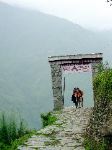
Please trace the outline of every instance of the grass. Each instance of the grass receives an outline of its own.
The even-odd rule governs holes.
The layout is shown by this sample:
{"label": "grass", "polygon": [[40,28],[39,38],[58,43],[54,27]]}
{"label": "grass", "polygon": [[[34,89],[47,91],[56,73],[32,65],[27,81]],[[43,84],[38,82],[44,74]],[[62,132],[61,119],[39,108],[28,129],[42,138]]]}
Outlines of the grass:
{"label": "grass", "polygon": [[47,125],[51,125],[55,123],[57,119],[56,116],[52,115],[52,113],[50,112],[46,114],[41,114],[41,118],[43,126],[44,127],[49,126]]}
{"label": "grass", "polygon": [[2,113],[0,117],[0,149],[3,150],[16,150],[18,146],[24,143],[33,133],[29,130],[27,128],[23,120],[21,119],[19,120],[14,117],[14,115],[10,116],[8,116],[4,113]]}
{"label": "grass", "polygon": [[97,142],[93,139],[92,139],[85,137],[84,144],[85,150],[106,150],[106,144],[105,143],[100,141],[101,142]]}

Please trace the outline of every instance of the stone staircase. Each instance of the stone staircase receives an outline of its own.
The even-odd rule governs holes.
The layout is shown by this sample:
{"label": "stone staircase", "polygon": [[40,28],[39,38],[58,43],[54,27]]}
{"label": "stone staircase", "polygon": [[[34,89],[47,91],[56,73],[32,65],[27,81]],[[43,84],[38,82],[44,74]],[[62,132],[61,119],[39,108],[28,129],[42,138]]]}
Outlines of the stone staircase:
{"label": "stone staircase", "polygon": [[19,146],[18,149],[19,150],[85,150],[83,143],[84,139],[83,136],[91,114],[92,110],[91,108],[80,108],[76,109],[75,107],[66,107],[68,108],[64,108],[61,112],[54,112],[54,114],[58,119],[55,123],[55,124],[51,126],[47,126],[47,127],[38,131],[37,130],[37,134],[32,136],[23,146]]}

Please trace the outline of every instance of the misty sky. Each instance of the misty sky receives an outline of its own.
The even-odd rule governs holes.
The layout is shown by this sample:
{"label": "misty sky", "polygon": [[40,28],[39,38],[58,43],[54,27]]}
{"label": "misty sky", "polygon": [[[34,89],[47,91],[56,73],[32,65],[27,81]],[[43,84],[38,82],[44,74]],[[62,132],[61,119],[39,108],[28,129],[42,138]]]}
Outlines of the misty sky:
{"label": "misty sky", "polygon": [[108,5],[110,4],[105,1],[107,0],[0,0],[0,1],[8,3],[12,5],[17,5],[21,7],[25,7],[29,9],[36,9],[46,13],[54,15],[60,17],[64,18],[80,25],[87,28],[100,29],[112,29],[112,6]]}

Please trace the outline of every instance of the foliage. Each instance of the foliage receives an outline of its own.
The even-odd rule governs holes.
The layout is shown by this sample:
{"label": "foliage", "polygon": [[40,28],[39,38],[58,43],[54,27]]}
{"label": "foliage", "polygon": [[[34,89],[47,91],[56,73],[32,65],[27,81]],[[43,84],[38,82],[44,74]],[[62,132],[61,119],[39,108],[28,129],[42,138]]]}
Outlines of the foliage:
{"label": "foliage", "polygon": [[41,114],[42,124],[43,122],[43,127],[47,126],[48,125],[52,125],[57,119],[54,115],[50,114],[52,113],[50,112],[46,114]]}
{"label": "foliage", "polygon": [[17,139],[12,142],[10,148],[9,146],[7,150],[16,150],[17,149],[19,145],[23,145],[27,140],[27,139],[31,137],[34,133],[33,131],[30,131],[23,136],[18,139]]}
{"label": "foliage", "polygon": [[108,100],[112,100],[112,89],[111,91],[112,87],[112,69],[108,68],[104,68],[102,69],[101,69],[95,77],[93,83],[94,95],[96,100],[102,100],[100,99],[104,100],[106,99]]}
{"label": "foliage", "polygon": [[87,137],[84,141],[84,144],[85,150],[106,150],[106,144],[103,142],[96,142],[95,140],[88,138]]}
{"label": "foliage", "polygon": [[[98,67],[98,72],[94,78],[93,83],[94,94],[96,105],[95,104],[96,109],[94,109],[93,115],[94,115],[93,119],[89,127],[91,131],[89,134],[85,135],[84,145],[86,150],[105,150],[109,149],[107,148],[109,144],[105,141],[103,135],[102,137],[100,132],[100,137],[98,136],[99,130],[98,126],[99,127],[102,128],[102,123],[104,118],[103,117],[105,112],[104,111],[104,110],[108,105],[110,100],[111,102],[112,98],[112,69],[110,68],[109,67],[108,63],[103,64],[105,65],[101,64]],[[92,134],[92,132],[94,133],[96,134]],[[95,137],[94,135],[96,135],[96,138]],[[103,106],[104,109],[102,109]],[[109,117],[109,114],[108,115]],[[106,118],[107,120],[107,117]],[[97,141],[96,139],[97,138]]]}
{"label": "foliage", "polygon": [[111,4],[109,5],[112,6],[112,0],[107,0],[107,3]]}
{"label": "foliage", "polygon": [[17,148],[18,145],[25,141],[30,134],[30,131],[27,129],[23,120],[17,121],[14,116],[10,116],[10,117],[7,116],[3,113],[0,118],[0,149],[5,150],[15,150],[13,149]]}

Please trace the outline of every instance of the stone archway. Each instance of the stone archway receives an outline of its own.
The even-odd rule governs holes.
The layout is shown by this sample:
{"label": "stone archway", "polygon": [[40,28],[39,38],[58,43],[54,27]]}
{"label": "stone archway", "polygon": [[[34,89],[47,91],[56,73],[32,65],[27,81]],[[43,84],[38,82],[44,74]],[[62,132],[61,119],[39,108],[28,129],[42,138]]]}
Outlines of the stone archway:
{"label": "stone archway", "polygon": [[93,53],[91,54],[79,54],[75,55],[59,56],[54,56],[48,57],[48,60],[50,64],[51,70],[52,82],[52,86],[54,101],[54,110],[61,109],[63,108],[64,104],[64,102],[62,94],[62,70],[67,71],[79,71],[81,72],[86,71],[91,71],[93,76],[97,71],[97,65],[102,63],[103,58],[103,54],[101,53]]}

